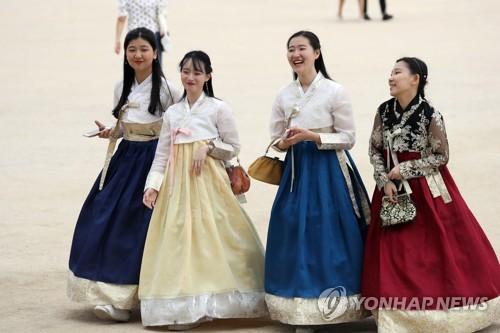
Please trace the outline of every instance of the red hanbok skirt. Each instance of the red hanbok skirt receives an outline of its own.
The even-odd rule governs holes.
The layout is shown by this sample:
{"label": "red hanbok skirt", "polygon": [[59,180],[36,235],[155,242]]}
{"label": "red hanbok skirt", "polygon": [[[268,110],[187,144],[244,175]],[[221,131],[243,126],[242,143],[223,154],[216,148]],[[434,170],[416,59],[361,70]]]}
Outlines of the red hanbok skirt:
{"label": "red hanbok skirt", "polygon": [[[421,177],[408,180],[413,193],[411,197],[416,206],[417,214],[413,222],[385,228],[381,227],[380,211],[383,192],[376,189],[373,196],[371,211],[371,223],[368,230],[365,252],[362,285],[362,296],[378,299],[383,298],[398,298],[398,302],[392,304],[392,309],[417,310],[422,304],[422,299],[427,310],[432,310],[443,306],[443,298],[454,297],[453,307],[468,305],[457,302],[457,298],[467,299],[481,297],[483,301],[493,299],[500,295],[500,266],[494,250],[476,219],[467,206],[446,166],[439,170],[452,199],[451,203],[444,203],[442,196],[433,198],[425,177]],[[397,155],[400,162],[420,158],[420,153],[405,153]],[[412,298],[421,299],[417,303]],[[429,297],[435,301],[429,303]],[[413,302],[414,309],[408,302]]]}

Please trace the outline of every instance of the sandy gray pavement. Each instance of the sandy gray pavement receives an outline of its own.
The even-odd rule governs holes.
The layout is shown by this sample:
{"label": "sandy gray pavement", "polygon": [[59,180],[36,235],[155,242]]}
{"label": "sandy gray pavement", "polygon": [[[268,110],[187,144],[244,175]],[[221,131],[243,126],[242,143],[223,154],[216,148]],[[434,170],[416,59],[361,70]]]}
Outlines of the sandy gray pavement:
{"label": "sandy gray pavement", "polygon": [[[496,0],[388,0],[388,9],[396,18],[388,22],[381,21],[377,1],[370,1],[371,22],[357,20],[357,1],[346,1],[343,22],[336,18],[337,2],[324,0],[172,0],[169,4],[169,21],[174,49],[164,60],[167,77],[180,87],[177,64],[187,50],[202,49],[210,55],[213,61],[215,94],[230,104],[236,112],[242,143],[242,162],[246,166],[262,153],[268,140],[268,120],[273,99],[279,87],[291,81],[291,72],[286,59],[285,44],[288,37],[297,30],[308,29],[316,32],[322,43],[327,68],[332,76],[347,87],[353,103],[357,128],[357,143],[352,152],[368,190],[372,194],[374,184],[367,153],[367,144],[376,107],[388,97],[387,78],[395,60],[406,55],[421,57],[430,67],[428,97],[445,118],[451,150],[450,169],[463,195],[488,236],[496,252],[500,254],[500,207],[498,197],[500,185],[500,112],[500,47],[497,40],[500,23],[500,3]],[[122,76],[122,57],[113,53],[117,0],[55,1],[16,0],[2,2],[0,13],[1,48],[0,55],[0,118],[0,332],[127,332],[162,331],[142,328],[138,312],[134,312],[130,324],[118,324],[100,321],[93,315],[91,306],[72,303],[66,297],[67,264],[74,226],[82,204],[103,163],[107,143],[103,140],[83,138],[81,134],[94,128],[93,119],[111,124],[113,86]],[[246,207],[265,243],[269,213],[276,187],[253,181]],[[292,332],[289,327],[265,320],[220,320],[202,326],[194,332]],[[322,332],[377,332],[373,319],[340,325]],[[483,331],[491,333],[500,331],[499,323]]]}

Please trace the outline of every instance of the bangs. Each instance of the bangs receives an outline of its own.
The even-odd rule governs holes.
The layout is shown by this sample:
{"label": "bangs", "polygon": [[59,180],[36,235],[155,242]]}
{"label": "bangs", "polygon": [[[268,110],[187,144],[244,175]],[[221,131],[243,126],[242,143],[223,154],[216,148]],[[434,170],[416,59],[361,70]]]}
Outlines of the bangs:
{"label": "bangs", "polygon": [[191,59],[194,70],[205,73],[206,75],[206,71],[204,62],[200,59],[194,54],[191,54],[193,55],[184,58],[181,64],[181,70],[183,69],[189,59],[190,61]]}

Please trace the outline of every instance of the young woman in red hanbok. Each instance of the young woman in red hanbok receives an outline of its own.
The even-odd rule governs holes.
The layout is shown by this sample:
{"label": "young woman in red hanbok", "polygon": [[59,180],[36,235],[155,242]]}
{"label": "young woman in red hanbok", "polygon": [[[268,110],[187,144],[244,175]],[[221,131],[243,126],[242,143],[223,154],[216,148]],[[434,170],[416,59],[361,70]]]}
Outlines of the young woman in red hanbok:
{"label": "young woman in red hanbok", "polygon": [[[397,60],[389,78],[390,93],[393,98],[381,104],[376,113],[369,152],[377,186],[373,195],[371,220],[365,250],[362,290],[366,307],[372,309],[380,332],[474,332],[490,325],[500,318],[500,266],[494,250],[474,216],[467,206],[448,170],[449,148],[443,118],[426,100],[424,91],[428,73],[426,64],[419,59],[407,57]],[[408,181],[412,200],[416,208],[416,217],[412,222],[395,225],[384,228],[380,217],[383,195],[388,196],[394,203],[400,182]],[[391,158],[390,169],[386,169],[390,141],[397,163]]]}

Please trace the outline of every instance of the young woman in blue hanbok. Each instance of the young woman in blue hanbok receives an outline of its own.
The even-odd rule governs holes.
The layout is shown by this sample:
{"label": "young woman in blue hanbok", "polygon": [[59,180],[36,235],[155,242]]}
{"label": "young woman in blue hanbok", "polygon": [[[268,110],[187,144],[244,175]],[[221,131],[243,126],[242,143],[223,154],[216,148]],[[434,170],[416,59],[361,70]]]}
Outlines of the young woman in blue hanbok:
{"label": "young woman in blue hanbok", "polygon": [[319,41],[316,35],[307,31],[300,31],[291,36],[287,44],[289,63],[294,73],[294,81],[281,89],[274,103],[270,125],[271,138],[282,138],[274,147],[279,151],[286,151],[285,166],[281,181],[271,212],[266,251],[265,280],[266,301],[272,318],[291,325],[298,325],[297,331],[314,331],[314,325],[325,325],[362,319],[368,315],[367,311],[349,309],[335,318],[325,315],[330,310],[317,305],[322,292],[329,294],[329,303],[340,301],[328,293],[329,289],[341,290],[337,295],[352,303],[360,298],[364,243],[369,215],[368,197],[355,165],[347,150],[351,149],[355,142],[355,130],[351,103],[344,87],[331,79],[326,72]]}
{"label": "young woman in blue hanbok", "polygon": [[[144,186],[155,152],[162,123],[162,115],[166,109],[180,98],[180,93],[164,76],[157,58],[157,48],[154,33],[146,28],[138,28],[129,32],[125,39],[124,79],[115,86],[115,107],[112,114],[119,120],[113,129],[106,130],[104,125],[96,121],[99,129],[104,130],[98,135],[103,138],[110,138],[110,145],[103,170],[95,182],[84,204],[77,222],[72,243],[69,265],[68,295],[71,300],[95,305],[94,312],[99,318],[128,321],[130,309],[138,305],[137,293],[143,249],[152,211],[142,204]],[[114,144],[119,137],[123,138],[113,157]]]}

